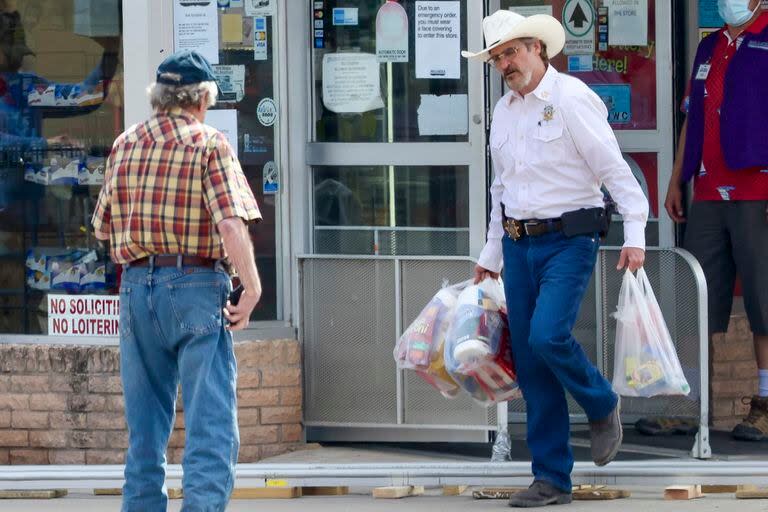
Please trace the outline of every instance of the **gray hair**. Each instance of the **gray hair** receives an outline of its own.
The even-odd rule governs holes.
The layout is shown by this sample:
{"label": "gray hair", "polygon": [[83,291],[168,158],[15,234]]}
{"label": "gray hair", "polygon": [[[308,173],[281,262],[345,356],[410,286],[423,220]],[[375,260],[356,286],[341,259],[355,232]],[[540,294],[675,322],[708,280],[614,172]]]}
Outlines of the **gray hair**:
{"label": "gray hair", "polygon": [[168,110],[176,107],[181,108],[194,108],[198,106],[202,100],[204,94],[208,93],[207,100],[207,106],[211,107],[215,105],[217,99],[218,89],[216,83],[212,81],[208,81],[199,83],[186,85],[172,85],[154,82],[148,87],[147,91],[152,107],[157,110]]}
{"label": "gray hair", "polygon": [[526,37],[518,39],[526,46],[526,48],[530,51],[533,45],[538,41],[541,47],[541,51],[540,56],[545,65],[549,63],[549,57],[547,51],[547,47],[544,41],[537,38],[531,37]]}

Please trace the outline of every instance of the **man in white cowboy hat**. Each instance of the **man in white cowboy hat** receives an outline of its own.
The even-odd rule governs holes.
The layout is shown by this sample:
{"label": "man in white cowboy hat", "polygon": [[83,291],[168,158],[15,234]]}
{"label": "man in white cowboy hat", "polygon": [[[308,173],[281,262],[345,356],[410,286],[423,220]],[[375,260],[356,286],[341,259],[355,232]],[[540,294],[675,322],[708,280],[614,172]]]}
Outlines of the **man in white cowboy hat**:
{"label": "man in white cowboy hat", "polygon": [[624,244],[617,268],[637,269],[643,266],[648,203],[622,156],[607,119],[607,110],[600,98],[578,79],[559,73],[548,61],[564,47],[565,33],[557,19],[546,15],[523,16],[502,9],[483,19],[486,48],[479,53],[461,52],[466,58],[483,60],[497,68],[510,90],[494,108],[490,139],[495,176],[491,189],[492,207],[486,243],[475,269],[475,281],[498,276],[503,266],[512,350],[527,410],[527,442],[532,455],[533,485],[510,498],[510,507],[528,507],[570,503],[573,457],[569,442],[569,418],[566,391],[577,401],[590,419],[592,460],[598,465],[606,465],[617,455],[622,438],[619,398],[571,334],[582,299],[594,267],[601,233],[606,232],[611,213],[604,208],[603,183],[617,203],[624,220]]}

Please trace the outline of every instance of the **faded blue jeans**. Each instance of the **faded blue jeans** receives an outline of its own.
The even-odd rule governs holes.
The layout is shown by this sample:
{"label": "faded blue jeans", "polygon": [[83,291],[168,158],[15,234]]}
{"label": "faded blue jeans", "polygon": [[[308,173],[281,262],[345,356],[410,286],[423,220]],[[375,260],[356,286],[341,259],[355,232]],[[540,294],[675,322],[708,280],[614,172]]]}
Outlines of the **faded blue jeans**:
{"label": "faded blue jeans", "polygon": [[178,384],[181,383],[186,437],[183,465],[183,512],[224,511],[232,491],[239,443],[236,409],[236,366],[231,333],[226,330],[222,312],[231,286],[229,277],[223,270],[199,267],[125,267],[120,288],[120,335],[121,373],[125,402],[125,414],[129,432],[129,446],[126,459],[122,512],[157,512],[166,510],[168,500],[165,485],[166,449],[174,423]]}
{"label": "faded blue jeans", "polygon": [[514,240],[505,235],[503,240],[504,272],[503,276],[510,328],[511,346],[520,387],[526,402],[527,420],[527,443],[532,456],[532,472],[536,480],[544,480],[563,490],[570,490],[573,456],[569,443],[570,432],[569,415],[565,393],[566,389],[584,410],[590,420],[602,419],[613,411],[618,399],[610,384],[589,360],[578,342],[571,334],[585,292],[595,265],[599,242],[597,236],[577,236],[569,238],[558,232]]}

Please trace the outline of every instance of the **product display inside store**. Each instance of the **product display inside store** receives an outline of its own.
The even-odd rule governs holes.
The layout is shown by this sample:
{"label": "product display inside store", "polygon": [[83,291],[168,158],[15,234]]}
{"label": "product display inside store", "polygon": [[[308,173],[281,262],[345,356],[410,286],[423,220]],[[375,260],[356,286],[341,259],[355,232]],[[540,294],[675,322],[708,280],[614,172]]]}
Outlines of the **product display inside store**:
{"label": "product display inside store", "polygon": [[123,86],[120,55],[122,35],[120,1],[75,0],[70,2],[47,0],[26,0],[22,2],[2,2],[0,16],[0,283],[0,333],[31,334],[48,332],[49,295],[115,294],[118,270],[109,261],[108,248],[93,236],[90,220],[97,195],[103,182],[106,159],[114,139],[123,129]]}

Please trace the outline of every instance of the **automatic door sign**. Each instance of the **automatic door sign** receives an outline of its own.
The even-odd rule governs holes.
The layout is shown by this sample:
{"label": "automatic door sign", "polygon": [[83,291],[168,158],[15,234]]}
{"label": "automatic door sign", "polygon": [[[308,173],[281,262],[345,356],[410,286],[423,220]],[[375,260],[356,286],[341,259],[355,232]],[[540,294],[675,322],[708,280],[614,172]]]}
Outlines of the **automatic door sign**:
{"label": "automatic door sign", "polygon": [[409,59],[408,48],[408,17],[406,11],[398,2],[388,1],[381,6],[377,14],[376,23],[376,54],[379,62],[407,62]]}
{"label": "automatic door sign", "polygon": [[566,34],[566,40],[564,50],[564,54],[568,55],[585,54],[591,54],[595,52],[595,38],[594,34],[595,18],[595,12],[592,0],[567,0],[563,8],[562,17],[562,22],[565,28]]}

